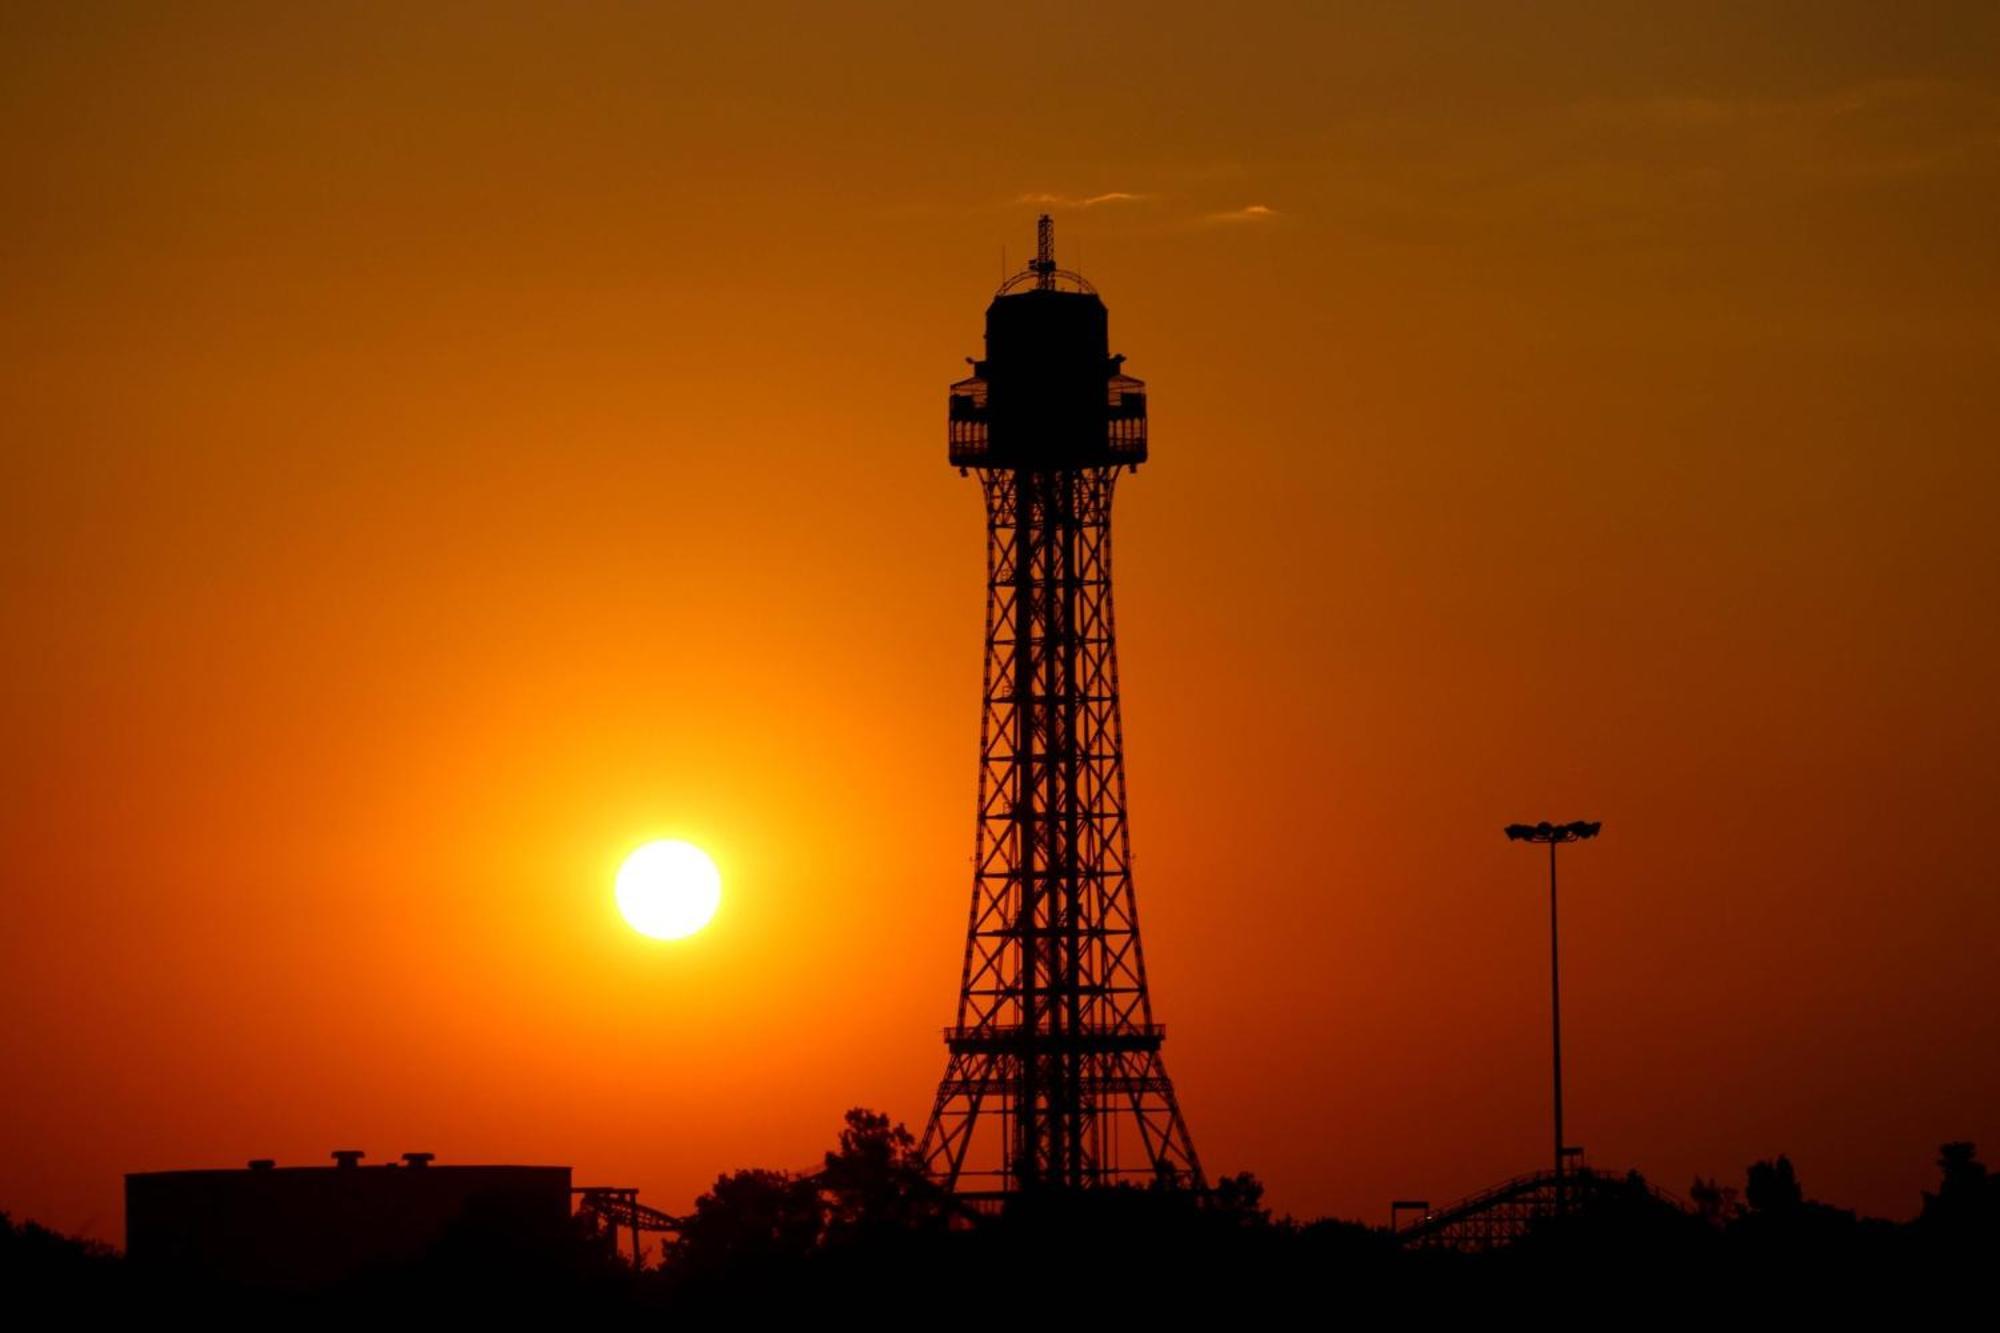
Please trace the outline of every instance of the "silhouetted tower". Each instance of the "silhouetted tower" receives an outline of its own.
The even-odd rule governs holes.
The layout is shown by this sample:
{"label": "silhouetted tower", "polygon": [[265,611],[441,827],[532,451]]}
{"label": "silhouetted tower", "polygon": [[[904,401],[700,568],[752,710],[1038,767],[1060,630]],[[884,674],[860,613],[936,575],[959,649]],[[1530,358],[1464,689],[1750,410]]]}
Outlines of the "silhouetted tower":
{"label": "silhouetted tower", "polygon": [[1131,874],[1111,590],[1111,505],[1117,476],[1147,459],[1146,389],[1108,350],[1106,309],[1088,282],[1055,266],[1050,218],[1043,216],[1036,260],[1002,285],[986,312],[986,355],[950,392],[950,462],[982,479],[988,526],[986,651],[972,902],[957,1022],[944,1033],[950,1057],[921,1146],[933,1175],[964,1193],[1086,1187],[1122,1181],[1158,1181],[1199,1188],[1204,1178],[1161,1057],[1164,1029],[1152,1020]]}

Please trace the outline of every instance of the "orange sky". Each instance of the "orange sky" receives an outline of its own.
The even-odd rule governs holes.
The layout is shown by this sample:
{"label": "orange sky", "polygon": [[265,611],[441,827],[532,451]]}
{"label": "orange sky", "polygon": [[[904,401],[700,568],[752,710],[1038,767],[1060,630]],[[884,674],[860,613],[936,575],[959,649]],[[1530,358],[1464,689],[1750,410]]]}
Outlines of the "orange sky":
{"label": "orange sky", "polygon": [[[1048,195],[1062,255],[1106,293],[1116,347],[1152,385],[1153,463],[1119,491],[1119,625],[1139,893],[1168,1060],[1206,1165],[1260,1172],[1280,1209],[1383,1219],[1390,1196],[1447,1198],[1541,1163],[1547,1134],[1542,864],[1499,834],[1511,819],[1602,818],[1605,836],[1566,859],[1565,988],[1571,1139],[1673,1187],[1786,1150],[1812,1194],[1902,1217],[1941,1139],[1973,1137],[2000,1157],[2000,901],[1993,866],[2000,641],[1994,387],[2000,340],[2000,10],[1817,4],[1434,7],[1059,7],[727,8],[728,18],[629,6],[7,7],[0,32],[0,873],[0,1208],[115,1239],[123,1171],[429,1148],[448,1160],[558,1161],[677,1209],[723,1168],[809,1164],[857,1102],[921,1124],[941,1064],[965,930],[980,665],[982,506],[945,462],[944,406],[1007,253],[1018,264]],[[616,920],[610,875],[627,849],[661,835],[708,846],[727,877],[723,914],[690,942],[652,943]]]}

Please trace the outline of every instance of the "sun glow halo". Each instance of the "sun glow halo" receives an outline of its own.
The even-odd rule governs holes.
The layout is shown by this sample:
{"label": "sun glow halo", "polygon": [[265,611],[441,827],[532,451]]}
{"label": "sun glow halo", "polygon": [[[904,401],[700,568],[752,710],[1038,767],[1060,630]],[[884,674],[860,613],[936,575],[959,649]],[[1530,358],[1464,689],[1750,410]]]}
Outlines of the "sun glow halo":
{"label": "sun glow halo", "polygon": [[660,840],[643,845],[628,856],[616,876],[615,895],[621,914],[634,929],[653,938],[667,940],[684,938],[704,928],[716,913],[721,897],[721,877],[713,860],[698,847],[680,840]]}

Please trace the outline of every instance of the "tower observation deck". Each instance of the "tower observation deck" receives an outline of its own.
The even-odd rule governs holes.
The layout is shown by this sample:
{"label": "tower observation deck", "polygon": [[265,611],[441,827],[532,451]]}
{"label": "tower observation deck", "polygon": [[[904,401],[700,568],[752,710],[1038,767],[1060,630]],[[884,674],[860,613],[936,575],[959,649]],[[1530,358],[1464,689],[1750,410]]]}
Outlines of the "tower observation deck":
{"label": "tower observation deck", "polygon": [[982,724],[971,910],[956,1022],[944,1032],[949,1059],[920,1148],[933,1176],[964,1194],[1009,1194],[1142,1181],[1199,1188],[1205,1181],[1160,1053],[1166,1030],[1152,1018],[1132,879],[1111,590],[1111,505],[1117,476],[1148,457],[1146,390],[1108,350],[1107,310],[1088,281],[1055,265],[1051,221],[1042,217],[1037,260],[1003,284],[986,311],[986,354],[950,392],[949,459],[981,480],[987,513],[987,606]]}

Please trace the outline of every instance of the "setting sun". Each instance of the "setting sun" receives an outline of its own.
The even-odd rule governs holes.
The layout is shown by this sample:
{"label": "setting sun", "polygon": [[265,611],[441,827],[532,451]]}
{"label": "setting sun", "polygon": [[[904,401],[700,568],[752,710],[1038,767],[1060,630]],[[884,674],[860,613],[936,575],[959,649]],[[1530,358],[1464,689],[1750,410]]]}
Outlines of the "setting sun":
{"label": "setting sun", "polygon": [[721,876],[712,859],[702,849],[681,840],[664,840],[646,844],[627,856],[616,877],[615,894],[622,915],[636,931],[657,939],[679,939],[694,934],[708,924],[720,904]]}

